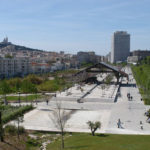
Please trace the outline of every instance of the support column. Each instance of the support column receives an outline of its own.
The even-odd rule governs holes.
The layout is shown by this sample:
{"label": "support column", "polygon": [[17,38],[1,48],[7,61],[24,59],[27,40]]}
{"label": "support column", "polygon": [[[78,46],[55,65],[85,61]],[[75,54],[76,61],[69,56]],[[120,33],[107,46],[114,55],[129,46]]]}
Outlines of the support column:
{"label": "support column", "polygon": [[119,73],[115,73],[115,75],[117,79],[117,83],[119,83],[119,77],[120,79]]}

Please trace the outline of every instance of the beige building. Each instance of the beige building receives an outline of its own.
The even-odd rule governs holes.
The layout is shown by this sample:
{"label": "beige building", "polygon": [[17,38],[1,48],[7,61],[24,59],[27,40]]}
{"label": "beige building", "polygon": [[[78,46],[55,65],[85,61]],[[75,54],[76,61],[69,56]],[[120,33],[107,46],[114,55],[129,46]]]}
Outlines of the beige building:
{"label": "beige building", "polygon": [[139,57],[137,56],[128,56],[127,61],[129,63],[135,64],[136,63],[139,61]]}
{"label": "beige building", "polygon": [[0,78],[7,78],[17,76],[22,76],[26,75],[30,73],[30,68],[29,59],[27,58],[21,58],[23,57],[17,58],[8,58],[0,57]]}

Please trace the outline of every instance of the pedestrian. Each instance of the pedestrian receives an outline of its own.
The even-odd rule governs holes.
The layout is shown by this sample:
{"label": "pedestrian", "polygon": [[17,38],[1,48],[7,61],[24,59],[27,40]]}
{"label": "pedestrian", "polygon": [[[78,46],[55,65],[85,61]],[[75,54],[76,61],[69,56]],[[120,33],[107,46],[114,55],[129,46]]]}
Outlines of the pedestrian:
{"label": "pedestrian", "polygon": [[140,123],[141,130],[143,130],[143,124],[141,120]]}
{"label": "pedestrian", "polygon": [[48,102],[50,101],[46,100],[47,106],[48,104]]}
{"label": "pedestrian", "polygon": [[129,93],[127,93],[127,98],[129,98]]}
{"label": "pedestrian", "polygon": [[121,122],[119,117],[117,124],[118,128],[122,127],[121,126]]}

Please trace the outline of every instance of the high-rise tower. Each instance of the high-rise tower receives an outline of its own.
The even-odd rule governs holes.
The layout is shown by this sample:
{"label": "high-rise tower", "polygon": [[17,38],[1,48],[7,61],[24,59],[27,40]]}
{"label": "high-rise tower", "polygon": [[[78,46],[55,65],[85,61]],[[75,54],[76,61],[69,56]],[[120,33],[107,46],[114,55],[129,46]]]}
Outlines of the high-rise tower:
{"label": "high-rise tower", "polygon": [[116,63],[118,61],[126,61],[128,56],[130,55],[130,34],[126,33],[128,32],[122,31],[118,31],[114,32],[112,39],[112,46],[111,57],[111,61],[112,63]]}

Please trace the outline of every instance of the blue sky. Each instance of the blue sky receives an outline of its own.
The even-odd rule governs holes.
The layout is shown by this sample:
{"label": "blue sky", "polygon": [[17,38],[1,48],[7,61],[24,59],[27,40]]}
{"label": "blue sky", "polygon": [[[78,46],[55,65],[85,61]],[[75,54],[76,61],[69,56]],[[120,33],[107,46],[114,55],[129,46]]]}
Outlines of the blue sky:
{"label": "blue sky", "polygon": [[12,43],[26,46],[34,48],[44,49],[50,51],[59,51],[63,50],[67,52],[74,53],[78,51],[94,51],[98,54],[103,55],[107,54],[111,48],[111,37],[114,31],[119,30],[124,30],[131,34],[131,50],[138,49],[150,49],[150,0],[0,0],[0,42],[7,35]]}

